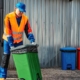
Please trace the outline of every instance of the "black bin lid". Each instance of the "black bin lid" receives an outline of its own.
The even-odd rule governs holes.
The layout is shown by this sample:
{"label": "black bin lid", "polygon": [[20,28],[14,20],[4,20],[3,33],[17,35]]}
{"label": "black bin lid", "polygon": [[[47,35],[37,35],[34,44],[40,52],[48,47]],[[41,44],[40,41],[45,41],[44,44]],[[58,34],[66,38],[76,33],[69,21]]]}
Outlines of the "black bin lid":
{"label": "black bin lid", "polygon": [[38,45],[34,45],[30,44],[32,45],[21,45],[23,46],[16,47],[12,49],[11,48],[11,53],[22,53],[33,52],[33,53],[36,52],[37,54],[38,50],[37,49]]}

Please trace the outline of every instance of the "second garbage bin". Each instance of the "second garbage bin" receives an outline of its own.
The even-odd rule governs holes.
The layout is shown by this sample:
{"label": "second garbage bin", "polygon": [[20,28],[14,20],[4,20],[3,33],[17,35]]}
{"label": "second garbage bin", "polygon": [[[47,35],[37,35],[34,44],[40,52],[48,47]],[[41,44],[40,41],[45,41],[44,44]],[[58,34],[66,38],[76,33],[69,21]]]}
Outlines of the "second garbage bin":
{"label": "second garbage bin", "polygon": [[76,48],[70,47],[64,47],[60,49],[61,51],[61,61],[62,65],[61,63],[62,69],[63,70],[67,70],[68,69],[75,70],[76,66]]}
{"label": "second garbage bin", "polygon": [[22,46],[18,48],[11,50],[13,57],[16,68],[18,74],[18,78],[22,80],[42,80],[42,77],[39,63],[38,56],[37,45],[29,45],[25,46]]}
{"label": "second garbage bin", "polygon": [[78,48],[77,49],[77,69],[80,70],[80,47]]}

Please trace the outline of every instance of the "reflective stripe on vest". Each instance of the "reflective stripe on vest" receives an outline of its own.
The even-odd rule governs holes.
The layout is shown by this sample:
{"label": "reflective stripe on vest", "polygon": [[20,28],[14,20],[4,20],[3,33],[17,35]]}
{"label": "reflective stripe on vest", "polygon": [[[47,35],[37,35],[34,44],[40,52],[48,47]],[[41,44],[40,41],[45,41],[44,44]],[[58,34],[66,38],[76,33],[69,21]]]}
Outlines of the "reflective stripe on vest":
{"label": "reflective stripe on vest", "polygon": [[23,34],[23,32],[13,32],[13,34]]}
{"label": "reflective stripe on vest", "polygon": [[7,41],[9,40],[6,38],[12,35],[6,35],[8,34],[4,33],[2,38],[6,40]]}
{"label": "reflective stripe on vest", "polygon": [[7,35],[5,32],[4,35],[8,37],[12,35]]}
{"label": "reflective stripe on vest", "polygon": [[21,37],[17,37],[19,38],[14,38],[14,40],[18,40],[23,38]]}
{"label": "reflective stripe on vest", "polygon": [[13,37],[14,40],[18,40],[24,38],[22,37],[23,33],[24,32],[13,32],[13,35],[16,35],[21,34],[21,36],[17,38]]}

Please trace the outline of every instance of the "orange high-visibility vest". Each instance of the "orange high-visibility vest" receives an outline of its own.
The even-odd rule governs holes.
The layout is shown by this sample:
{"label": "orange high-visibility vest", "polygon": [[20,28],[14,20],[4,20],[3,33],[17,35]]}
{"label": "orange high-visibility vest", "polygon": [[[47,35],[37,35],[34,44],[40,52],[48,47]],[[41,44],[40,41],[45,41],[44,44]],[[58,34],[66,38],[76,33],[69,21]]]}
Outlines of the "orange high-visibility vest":
{"label": "orange high-visibility vest", "polygon": [[[12,13],[7,14],[5,20],[4,19],[5,23],[4,31],[3,38],[4,40],[8,41],[7,38],[8,36],[12,36],[14,40],[14,43],[18,43],[22,41],[23,39],[23,32],[26,24],[28,20],[28,17],[23,14],[22,17],[19,27],[16,19],[16,16],[14,12],[10,12]],[[10,30],[9,22],[10,22],[11,28]]]}

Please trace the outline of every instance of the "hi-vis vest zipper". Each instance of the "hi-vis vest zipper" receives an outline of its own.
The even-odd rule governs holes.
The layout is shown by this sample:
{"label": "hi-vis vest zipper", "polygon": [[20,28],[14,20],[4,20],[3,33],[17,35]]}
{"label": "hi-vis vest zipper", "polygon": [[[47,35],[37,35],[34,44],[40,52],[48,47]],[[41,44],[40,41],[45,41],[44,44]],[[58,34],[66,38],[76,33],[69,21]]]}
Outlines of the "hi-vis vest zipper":
{"label": "hi-vis vest zipper", "polygon": [[[14,12],[10,12],[12,13],[7,14],[5,20],[4,19],[5,23],[4,31],[3,38],[4,40],[8,41],[7,37],[10,36],[12,36],[14,40],[14,43],[18,43],[22,41],[23,39],[23,32],[26,24],[28,20],[28,17],[23,14],[22,17],[19,27],[16,19],[16,16]],[[9,28],[9,23],[10,21],[11,29],[9,29]],[[9,20],[9,21],[8,22],[8,20]]]}

